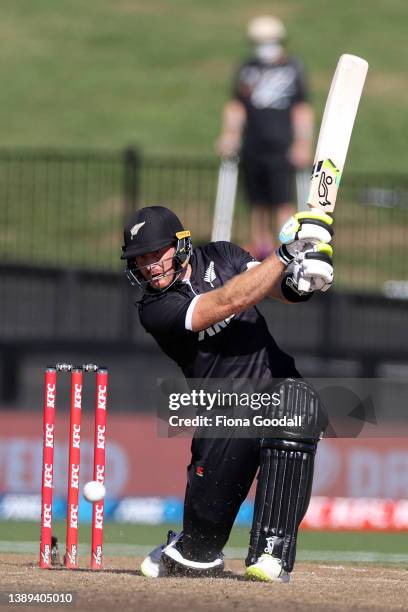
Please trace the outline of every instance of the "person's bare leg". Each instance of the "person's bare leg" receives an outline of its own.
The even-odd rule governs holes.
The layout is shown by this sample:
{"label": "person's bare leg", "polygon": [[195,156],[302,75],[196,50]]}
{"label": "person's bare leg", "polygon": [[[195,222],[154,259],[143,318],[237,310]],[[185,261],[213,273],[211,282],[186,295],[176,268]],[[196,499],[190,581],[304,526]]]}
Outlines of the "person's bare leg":
{"label": "person's bare leg", "polygon": [[285,203],[273,207],[266,204],[253,204],[251,212],[251,232],[252,242],[251,247],[247,249],[256,257],[263,259],[273,251],[276,246],[275,236],[278,236],[280,230],[283,224],[287,221],[289,217],[296,213],[296,207],[291,203]]}
{"label": "person's bare leg", "polygon": [[272,219],[271,223],[272,231],[274,236],[278,236],[281,228],[286,221],[293,215],[297,212],[295,206],[291,203],[284,203],[272,209]]}
{"label": "person's bare leg", "polygon": [[272,252],[274,248],[274,239],[271,227],[271,222],[270,207],[265,204],[253,204],[251,212],[251,232],[254,255],[262,259]]}

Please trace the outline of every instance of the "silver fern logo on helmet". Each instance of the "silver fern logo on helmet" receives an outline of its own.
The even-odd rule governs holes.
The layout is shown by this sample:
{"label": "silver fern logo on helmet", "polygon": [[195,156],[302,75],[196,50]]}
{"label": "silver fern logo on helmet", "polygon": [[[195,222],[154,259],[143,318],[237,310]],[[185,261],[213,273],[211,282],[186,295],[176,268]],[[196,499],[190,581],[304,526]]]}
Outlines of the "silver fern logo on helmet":
{"label": "silver fern logo on helmet", "polygon": [[214,268],[214,263],[215,262],[211,261],[205,273],[204,277],[204,281],[208,283],[213,287],[214,287],[213,282],[216,278],[216,276]]}
{"label": "silver fern logo on helmet", "polygon": [[143,221],[143,222],[136,224],[130,229],[131,238],[133,241],[133,239],[137,234],[141,228],[146,222],[147,221]]}

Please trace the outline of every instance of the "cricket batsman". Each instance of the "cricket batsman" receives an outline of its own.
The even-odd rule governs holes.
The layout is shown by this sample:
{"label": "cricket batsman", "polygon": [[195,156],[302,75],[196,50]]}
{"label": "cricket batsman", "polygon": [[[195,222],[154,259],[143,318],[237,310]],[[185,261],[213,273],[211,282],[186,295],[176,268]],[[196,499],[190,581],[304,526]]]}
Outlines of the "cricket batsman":
{"label": "cricket batsman", "polygon": [[[286,411],[292,415],[302,415],[302,425],[285,438],[205,438],[194,435],[184,505],[183,530],[179,535],[169,531],[167,542],[156,548],[142,563],[141,570],[145,576],[182,575],[208,576],[223,572],[223,551],[241,504],[247,495],[257,473],[258,477],[253,520],[246,563],[245,577],[251,580],[288,582],[295,562],[297,533],[310,501],[316,448],[325,426],[321,405],[314,390],[301,378],[292,357],[282,351],[270,333],[256,305],[267,297],[293,305],[309,300],[315,291],[328,291],[333,281],[332,253],[333,219],[321,211],[297,213],[287,221],[280,232],[281,246],[261,263],[239,247],[227,242],[214,242],[193,250],[190,233],[172,211],[162,206],[147,206],[134,213],[125,227],[122,259],[126,260],[126,274],[131,283],[143,292],[138,305],[140,321],[165,353],[178,364],[186,378],[251,379],[276,382]],[[310,291],[304,293],[297,288],[301,278],[310,280]]]}

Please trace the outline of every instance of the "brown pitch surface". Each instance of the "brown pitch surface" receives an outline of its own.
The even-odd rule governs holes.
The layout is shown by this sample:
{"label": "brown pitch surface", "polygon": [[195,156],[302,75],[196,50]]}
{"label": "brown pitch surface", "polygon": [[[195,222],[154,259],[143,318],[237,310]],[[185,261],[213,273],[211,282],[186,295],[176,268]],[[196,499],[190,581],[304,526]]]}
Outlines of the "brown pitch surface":
{"label": "brown pitch surface", "polygon": [[355,564],[327,565],[312,563],[297,563],[290,584],[274,583],[251,583],[243,580],[243,560],[227,560],[225,577],[214,579],[173,578],[149,579],[141,576],[137,568],[141,559],[125,557],[106,557],[103,571],[91,573],[84,564],[79,570],[69,571],[63,569],[39,570],[34,556],[8,553],[0,555],[0,588],[3,600],[6,592],[73,592],[76,598],[74,604],[13,606],[7,609],[41,610],[60,609],[90,610],[124,612],[128,610],[139,610],[144,612],[192,610],[196,612],[225,611],[258,611],[264,609],[284,609],[288,611],[367,610],[406,610],[408,606],[408,569],[387,566]]}

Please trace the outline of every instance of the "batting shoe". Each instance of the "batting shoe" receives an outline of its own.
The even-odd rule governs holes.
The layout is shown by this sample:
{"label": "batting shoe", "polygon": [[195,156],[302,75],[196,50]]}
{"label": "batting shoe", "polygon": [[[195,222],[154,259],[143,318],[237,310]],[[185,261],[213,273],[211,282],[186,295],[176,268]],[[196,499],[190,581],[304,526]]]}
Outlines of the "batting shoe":
{"label": "batting shoe", "polygon": [[171,576],[190,576],[213,577],[221,574],[224,569],[223,553],[220,551],[214,560],[206,562],[200,561],[195,561],[184,556],[182,548],[181,534],[175,538],[163,549],[162,556],[162,562],[166,570],[166,575]]}
{"label": "batting shoe", "polygon": [[273,557],[269,554],[266,553],[261,555],[256,563],[251,565],[246,569],[244,577],[248,580],[267,582],[289,582],[290,578],[290,574],[283,569],[281,560],[277,558]]}
{"label": "batting shoe", "polygon": [[165,547],[174,542],[179,540],[183,533],[178,534],[171,530],[169,530],[167,536],[167,542],[155,548],[142,562],[140,568],[142,574],[147,577],[152,578],[156,578],[166,576],[167,573],[162,560],[162,553]]}

